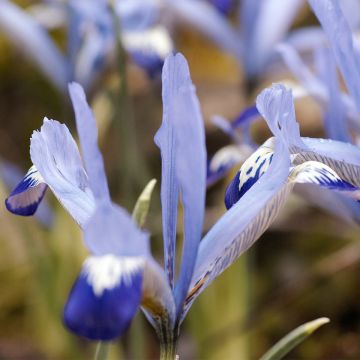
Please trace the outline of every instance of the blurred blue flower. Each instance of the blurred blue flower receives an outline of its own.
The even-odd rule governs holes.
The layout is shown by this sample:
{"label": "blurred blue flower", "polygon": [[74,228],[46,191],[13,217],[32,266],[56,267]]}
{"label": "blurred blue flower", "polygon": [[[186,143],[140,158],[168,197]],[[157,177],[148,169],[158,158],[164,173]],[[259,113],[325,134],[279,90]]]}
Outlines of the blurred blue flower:
{"label": "blurred blue flower", "polygon": [[[80,82],[84,87],[89,88],[112,60],[114,56],[117,36],[121,36],[126,50],[137,64],[153,74],[155,70],[160,73],[159,67],[154,65],[164,61],[165,56],[173,50],[173,45],[167,32],[163,29],[159,30],[150,26],[142,28],[132,26],[130,18],[132,14],[122,7],[116,12],[121,26],[121,34],[117,34],[110,5],[107,0],[71,0],[67,3],[60,1],[48,1],[31,6],[25,10],[9,0],[0,0],[0,27],[19,49],[32,59],[57,88],[66,92],[67,83],[72,80]],[[60,26],[66,26],[68,41],[66,54],[62,52],[47,31]],[[134,41],[135,36],[142,41]],[[49,21],[50,17],[55,21]]]}

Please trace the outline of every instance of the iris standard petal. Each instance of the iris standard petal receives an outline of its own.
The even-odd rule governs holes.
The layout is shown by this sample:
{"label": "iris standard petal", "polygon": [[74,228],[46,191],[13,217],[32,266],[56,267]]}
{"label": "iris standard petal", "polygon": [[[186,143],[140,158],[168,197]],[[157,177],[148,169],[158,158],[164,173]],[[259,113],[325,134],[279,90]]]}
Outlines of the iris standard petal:
{"label": "iris standard petal", "polygon": [[19,7],[13,3],[7,0],[0,0],[0,28],[13,42],[19,50],[23,52],[31,58],[54,84],[58,88],[64,92],[70,76],[69,65],[50,37],[46,32],[32,17]]}
{"label": "iris standard petal", "polygon": [[308,0],[312,8],[320,22],[327,36],[331,46],[338,66],[343,76],[349,91],[355,101],[358,111],[360,111],[360,71],[359,64],[357,60],[357,56],[354,50],[352,33],[350,28],[341,9],[339,1],[331,0],[325,0],[321,1],[313,0]]}
{"label": "iris standard petal", "polygon": [[47,188],[46,184],[34,165],[29,169],[29,170],[21,181],[10,194],[8,198],[5,201],[6,208],[11,212],[15,214],[25,216],[29,216],[33,215],[36,211],[44,196]]}
{"label": "iris standard petal", "polygon": [[67,327],[78,335],[83,336],[92,340],[111,340],[123,334],[129,326],[132,319],[139,308],[142,295],[142,287],[144,264],[144,259],[140,257],[117,257],[113,255],[106,255],[101,257],[90,257],[85,261],[80,275],[73,286],[64,310],[64,322]]}
{"label": "iris standard petal", "polygon": [[98,132],[94,115],[86,100],[86,96],[82,87],[76,83],[71,83],[69,86],[69,91],[75,113],[77,129],[79,135],[83,157],[90,184],[91,189],[97,201],[104,201],[110,203],[110,197],[103,159],[103,158],[98,146]]}
{"label": "iris standard petal", "polygon": [[[157,136],[157,142],[167,145],[165,138],[167,134],[166,130],[173,132],[173,141],[168,149],[175,159],[174,164],[166,164],[166,166],[174,165],[176,181],[181,197],[184,210],[184,237],[182,262],[178,281],[175,288],[175,296],[178,312],[181,307],[187,291],[195,263],[197,250],[201,236],[204,214],[206,183],[206,154],[204,126],[199,103],[190,76],[188,65],[185,58],[180,54],[168,56],[165,62],[163,72],[163,90],[164,120]],[[161,146],[162,154],[165,147]]]}
{"label": "iris standard petal", "polygon": [[30,152],[32,161],[46,184],[48,185],[60,202],[80,226],[84,226],[85,222],[89,219],[93,212],[95,207],[94,199],[89,187],[87,176],[83,167],[78,148],[67,127],[54,120],[45,119],[40,131],[34,131],[31,139]]}
{"label": "iris standard petal", "polygon": [[320,48],[315,51],[316,65],[319,75],[326,87],[328,95],[328,100],[325,109],[324,120],[326,132],[329,138],[336,140],[347,142],[351,142],[352,140],[349,133],[347,116],[345,107],[342,101],[342,95],[337,75],[336,63],[330,50],[325,48]]}
{"label": "iris standard petal", "polygon": [[256,17],[247,18],[247,24],[251,22],[252,31],[248,32],[248,38],[247,43],[251,47],[246,49],[246,70],[249,75],[255,75],[262,71],[272,55],[275,45],[282,40],[293,21],[299,9],[303,4],[303,0],[291,0],[285,2],[281,0],[255,1],[245,1],[244,6],[255,8],[251,11],[244,8],[245,13],[255,13]]}

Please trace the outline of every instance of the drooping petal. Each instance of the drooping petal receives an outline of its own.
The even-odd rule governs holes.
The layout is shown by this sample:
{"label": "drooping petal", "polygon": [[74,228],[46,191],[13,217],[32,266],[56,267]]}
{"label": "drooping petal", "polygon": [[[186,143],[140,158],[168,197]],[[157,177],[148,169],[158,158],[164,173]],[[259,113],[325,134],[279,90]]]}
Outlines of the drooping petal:
{"label": "drooping petal", "polygon": [[90,184],[91,189],[97,201],[104,201],[110,203],[110,197],[103,159],[103,158],[98,146],[98,132],[95,119],[92,111],[87,102],[85,93],[81,86],[75,82],[69,85],[70,95],[75,113],[77,129],[79,135],[83,157]]}
{"label": "drooping petal", "polygon": [[89,188],[87,176],[84,170],[78,150],[77,146],[68,129],[65,125],[53,120],[45,119],[40,131],[35,131],[32,136],[31,141],[30,152],[32,161],[44,181],[51,189],[60,202],[80,226],[83,226],[93,213],[95,206],[93,196]]}
{"label": "drooping petal", "polygon": [[265,173],[242,197],[235,205],[231,207],[209,231],[200,243],[195,270],[189,290],[182,316],[183,319],[195,298],[219,275],[256,241],[268,227],[277,215],[293,185],[287,182],[290,165],[290,158],[289,153],[282,142],[278,141],[275,147],[275,154],[269,168]]}
{"label": "drooping petal", "polygon": [[37,170],[35,166],[32,166],[21,181],[10,194],[8,198],[5,201],[6,208],[11,212],[17,215],[28,216],[33,215],[36,211],[38,207],[46,192],[47,186],[43,179]]}
{"label": "drooping petal", "polygon": [[341,9],[339,1],[329,0],[318,1],[316,0],[308,0],[312,8],[320,22],[327,36],[331,46],[338,66],[343,76],[349,91],[355,101],[358,111],[360,111],[360,70],[356,52],[354,50],[352,33]]}
{"label": "drooping petal", "polygon": [[339,192],[347,196],[356,200],[360,200],[360,193],[359,188],[340,178],[338,174],[328,166],[319,162],[315,161],[308,161],[294,167],[290,172],[289,177],[289,182],[302,183],[312,183],[320,186],[330,190],[334,190]]}
{"label": "drooping petal", "polygon": [[13,42],[16,47],[30,57],[53,83],[54,85],[62,91],[65,91],[70,74],[69,67],[64,57],[46,32],[32,17],[19,7],[13,3],[7,0],[0,0],[0,30],[6,33]]}
{"label": "drooping petal", "polygon": [[149,235],[138,228],[131,216],[126,210],[115,204],[101,203],[97,203],[96,210],[84,227],[84,236],[87,247],[91,253],[97,256],[102,256],[110,253],[119,256],[130,256],[132,257],[141,256],[145,257],[150,255],[149,240]]}
{"label": "drooping petal", "polygon": [[190,25],[202,33],[215,43],[220,48],[230,53],[238,59],[241,59],[241,49],[240,40],[236,30],[230,24],[214,7],[204,1],[182,0],[183,1],[171,0],[166,0],[165,2],[166,10],[170,12],[174,17],[175,20],[184,22]]}
{"label": "drooping petal", "polygon": [[[204,130],[204,126],[197,97],[191,80],[187,62],[181,54],[171,55],[165,61],[163,73],[163,93],[164,115],[163,123],[156,137],[156,141],[160,148],[163,156],[166,150],[172,157],[171,163],[167,154],[163,161],[163,169],[166,173],[165,180],[169,181],[169,175],[175,176],[175,181],[169,182],[174,187],[167,186],[162,194],[168,194],[169,190],[180,191],[184,212],[184,240],[182,262],[179,278],[175,288],[175,295],[177,310],[181,309],[191,278],[195,263],[197,250],[201,235],[203,223],[205,199],[206,179],[206,154]],[[170,224],[165,223],[164,227],[170,230],[173,225],[172,219],[176,211],[177,202],[172,203],[174,207],[170,208],[163,195],[162,199],[165,203],[164,221],[171,219]],[[174,239],[165,239],[165,250],[171,242],[174,247]],[[175,194],[170,196],[174,198]]]}
{"label": "drooping petal", "polygon": [[142,287],[144,264],[144,259],[140,257],[117,257],[113,255],[106,255],[101,257],[90,257],[85,261],[80,275],[73,286],[64,310],[64,322],[67,327],[78,335],[83,336],[92,340],[111,340],[123,334],[129,326],[132,319],[139,308],[142,295]]}

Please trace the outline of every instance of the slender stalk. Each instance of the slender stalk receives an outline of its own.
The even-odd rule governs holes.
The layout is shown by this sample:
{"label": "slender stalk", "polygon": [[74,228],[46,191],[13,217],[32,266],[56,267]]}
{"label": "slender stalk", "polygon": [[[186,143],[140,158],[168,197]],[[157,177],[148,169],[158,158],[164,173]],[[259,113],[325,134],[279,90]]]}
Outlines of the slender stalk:
{"label": "slender stalk", "polygon": [[144,160],[138,144],[138,138],[135,123],[135,118],[133,109],[128,92],[128,86],[126,76],[126,53],[122,44],[121,35],[121,26],[119,18],[114,11],[113,6],[110,1],[110,8],[113,14],[115,32],[116,36],[116,45],[118,68],[120,83],[117,96],[115,103],[116,104],[115,119],[115,124],[121,146],[121,156],[119,172],[121,177],[123,202],[129,207],[134,203],[138,189],[136,188],[143,184],[143,180],[149,177],[147,174],[146,164]]}
{"label": "slender stalk", "polygon": [[94,360],[106,360],[108,356],[110,345],[110,343],[108,342],[104,342],[100,341],[97,345]]}
{"label": "slender stalk", "polygon": [[176,360],[180,358],[176,355],[176,344],[175,342],[171,342],[169,343],[160,343],[160,360]]}

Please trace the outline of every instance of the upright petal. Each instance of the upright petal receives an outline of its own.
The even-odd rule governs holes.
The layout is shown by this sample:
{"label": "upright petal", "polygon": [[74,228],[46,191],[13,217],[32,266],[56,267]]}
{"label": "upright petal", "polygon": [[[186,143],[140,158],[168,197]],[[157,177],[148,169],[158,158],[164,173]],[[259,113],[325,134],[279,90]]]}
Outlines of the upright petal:
{"label": "upright petal", "polygon": [[332,48],[336,61],[343,76],[349,91],[355,101],[358,110],[360,113],[360,69],[356,54],[354,50],[352,33],[341,9],[339,1],[331,0],[325,0],[321,1],[313,0],[308,0],[312,8],[320,22],[327,36]]}
{"label": "upright petal", "polygon": [[89,219],[93,212],[95,207],[93,196],[89,188],[87,176],[83,167],[77,146],[68,129],[65,125],[53,120],[45,119],[40,131],[34,131],[31,139],[30,152],[32,161],[44,181],[50,188],[61,203],[80,226],[84,226],[85,222]]}
{"label": "upright petal", "polygon": [[7,35],[20,50],[30,57],[53,83],[57,87],[62,91],[65,91],[70,74],[68,65],[64,57],[46,32],[32,17],[19,7],[13,3],[7,0],[0,0],[0,29],[7,34]]}
{"label": "upright petal", "polygon": [[10,194],[8,198],[5,201],[6,208],[11,212],[18,215],[26,216],[30,216],[35,213],[45,194],[47,186],[42,177],[39,173],[34,165],[29,169],[29,170],[21,181]]}
{"label": "upright petal", "polygon": [[340,141],[351,142],[348,126],[348,121],[345,107],[342,101],[342,96],[337,76],[336,63],[329,49],[316,49],[316,63],[318,72],[323,82],[326,86],[328,95],[328,101],[325,110],[324,119],[326,131],[329,138]]}
{"label": "upright petal", "polygon": [[248,0],[243,3],[243,8],[244,16],[248,17],[243,24],[250,27],[250,31],[244,29],[244,34],[249,38],[244,40],[246,45],[245,60],[245,64],[246,70],[249,75],[255,75],[264,69],[264,67],[269,60],[276,44],[282,40],[293,21],[299,9],[303,4],[303,0],[291,0],[285,2],[281,0],[268,0],[264,1],[254,0]]}
{"label": "upright petal", "polygon": [[142,287],[144,264],[144,259],[137,257],[117,257],[113,255],[106,255],[99,257],[89,257],[85,262],[82,270],[72,289],[64,310],[64,321],[67,327],[78,335],[83,336],[92,340],[101,340],[106,341],[114,339],[125,332],[139,307],[142,295]]}
{"label": "upright petal", "polygon": [[98,132],[95,119],[93,113],[86,100],[85,94],[81,86],[76,83],[69,84],[69,90],[75,113],[76,119],[76,123],[87,173],[89,177],[90,186],[97,201],[104,201],[110,203],[110,198],[108,186],[103,159],[98,146]]}
{"label": "upright petal", "polygon": [[205,200],[206,178],[206,154],[204,130],[204,126],[197,97],[191,80],[187,63],[182,55],[178,54],[174,56],[172,54],[166,59],[163,72],[163,87],[164,119],[163,124],[157,135],[157,142],[163,150],[168,143],[164,138],[169,130],[173,132],[173,141],[168,149],[175,159],[174,163],[169,165],[175,165],[175,172],[176,182],[181,195],[184,212],[184,240],[182,262],[179,278],[175,290],[175,295],[177,310],[180,311],[190,282],[195,263],[197,250],[201,235],[203,223]]}

